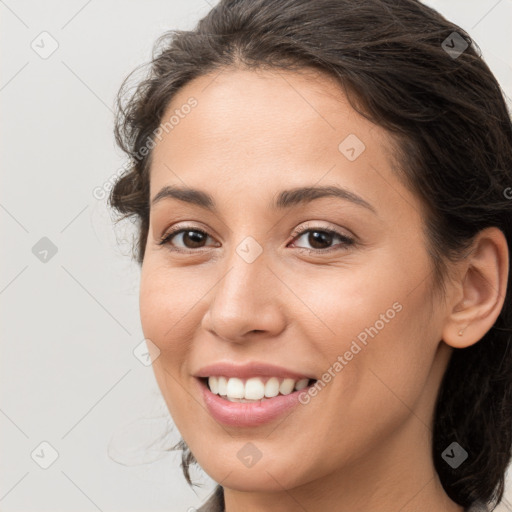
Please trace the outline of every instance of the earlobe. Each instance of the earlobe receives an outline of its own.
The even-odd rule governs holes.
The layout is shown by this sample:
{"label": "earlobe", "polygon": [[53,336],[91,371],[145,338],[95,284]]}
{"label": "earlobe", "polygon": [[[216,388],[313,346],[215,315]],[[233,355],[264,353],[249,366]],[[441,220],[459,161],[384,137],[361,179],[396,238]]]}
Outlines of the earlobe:
{"label": "earlobe", "polygon": [[475,239],[472,250],[464,260],[460,262],[462,279],[458,284],[460,289],[457,299],[444,325],[442,338],[446,343],[454,348],[465,348],[478,342],[493,326],[502,309],[507,289],[509,266],[509,253],[506,239],[502,231],[495,227],[490,227],[479,232]]}

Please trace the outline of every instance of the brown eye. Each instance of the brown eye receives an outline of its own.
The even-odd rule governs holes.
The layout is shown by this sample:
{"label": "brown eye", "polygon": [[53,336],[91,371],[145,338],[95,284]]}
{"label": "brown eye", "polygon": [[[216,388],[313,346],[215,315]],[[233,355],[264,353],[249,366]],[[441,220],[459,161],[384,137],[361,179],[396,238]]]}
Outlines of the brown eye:
{"label": "brown eye", "polygon": [[201,247],[207,238],[207,235],[201,232],[197,231],[182,231],[182,242],[189,248],[196,248]]}
{"label": "brown eye", "polygon": [[[303,248],[299,246],[300,249],[310,252],[329,252],[332,250],[342,249],[352,245],[356,242],[352,239],[333,230],[321,228],[309,228],[298,233],[295,238],[299,240],[303,237],[311,247],[311,249],[307,247]],[[335,239],[341,240],[341,244],[337,244],[342,247],[330,247]]]}
{"label": "brown eye", "polygon": [[318,249],[324,249],[331,244],[334,236],[330,233],[318,231],[310,231],[307,237],[307,241],[311,244],[313,248]]}
{"label": "brown eye", "polygon": [[192,250],[204,247],[204,244],[209,237],[207,233],[199,229],[183,228],[171,232],[165,235],[164,236],[159,243],[159,245],[164,245],[168,244],[172,246],[174,245],[173,240],[177,237],[179,243],[183,244],[182,247],[178,246],[177,249],[188,249]]}

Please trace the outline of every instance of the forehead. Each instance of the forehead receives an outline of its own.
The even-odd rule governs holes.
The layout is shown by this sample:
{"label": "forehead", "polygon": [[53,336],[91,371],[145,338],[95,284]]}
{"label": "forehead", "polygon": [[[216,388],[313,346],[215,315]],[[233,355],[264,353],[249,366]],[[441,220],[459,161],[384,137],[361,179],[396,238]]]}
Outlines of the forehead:
{"label": "forehead", "polygon": [[[401,185],[393,171],[393,140],[389,134],[360,115],[352,108],[341,87],[332,77],[314,70],[304,70],[300,73],[278,70],[218,70],[191,81],[176,94],[163,116],[162,125],[174,115],[173,128],[163,132],[153,151],[151,174],[151,198],[167,184],[185,185],[209,190],[228,196],[236,191],[238,195],[258,196],[257,190],[267,197],[282,188],[313,184],[328,185],[334,184],[357,190],[373,204],[391,201],[395,208],[407,209],[415,206],[416,198]],[[194,109],[184,108],[191,98],[195,101]]]}
{"label": "forehead", "polygon": [[[199,77],[187,84],[175,95],[163,117],[163,122],[182,108],[192,96],[197,102],[197,106],[184,116],[172,130],[170,143],[177,142],[177,135],[181,139],[189,137],[223,145],[236,141],[231,150],[235,152],[242,148],[244,152],[251,150],[261,153],[275,151],[303,149],[317,149],[323,140],[325,146],[330,146],[347,130],[356,130],[363,138],[366,132],[378,128],[363,118],[352,109],[339,84],[330,76],[314,70],[303,69],[300,73],[280,70],[221,70]],[[377,129],[376,139],[386,136],[385,130]],[[304,148],[304,142],[309,142],[308,146]]]}

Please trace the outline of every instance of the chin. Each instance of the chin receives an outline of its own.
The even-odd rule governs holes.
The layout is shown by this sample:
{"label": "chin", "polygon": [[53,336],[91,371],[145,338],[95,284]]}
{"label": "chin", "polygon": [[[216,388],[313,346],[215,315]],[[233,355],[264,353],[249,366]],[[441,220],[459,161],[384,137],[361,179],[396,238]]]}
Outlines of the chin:
{"label": "chin", "polygon": [[235,453],[234,457],[226,457],[221,461],[218,459],[211,459],[211,451],[209,457],[210,461],[202,461],[198,458],[198,462],[201,467],[211,478],[225,487],[239,491],[248,492],[273,492],[293,488],[301,484],[301,479],[299,475],[293,474],[290,470],[291,465],[287,463],[287,459],[283,458],[267,460],[263,457],[251,466],[246,466],[238,460]]}

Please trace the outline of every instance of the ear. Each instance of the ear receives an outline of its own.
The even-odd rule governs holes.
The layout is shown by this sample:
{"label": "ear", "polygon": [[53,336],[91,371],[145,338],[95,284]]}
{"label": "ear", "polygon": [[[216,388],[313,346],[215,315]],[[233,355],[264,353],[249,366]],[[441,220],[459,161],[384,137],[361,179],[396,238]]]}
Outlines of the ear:
{"label": "ear", "polygon": [[502,310],[507,289],[509,266],[509,252],[506,238],[501,230],[496,227],[490,227],[479,232],[476,236],[470,253],[460,264],[460,279],[456,284],[457,290],[451,303],[452,310],[447,318],[443,328],[442,337],[446,344],[454,348],[464,348],[472,345],[479,341],[491,328]]}

